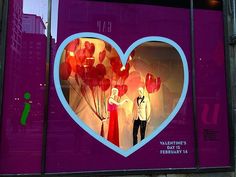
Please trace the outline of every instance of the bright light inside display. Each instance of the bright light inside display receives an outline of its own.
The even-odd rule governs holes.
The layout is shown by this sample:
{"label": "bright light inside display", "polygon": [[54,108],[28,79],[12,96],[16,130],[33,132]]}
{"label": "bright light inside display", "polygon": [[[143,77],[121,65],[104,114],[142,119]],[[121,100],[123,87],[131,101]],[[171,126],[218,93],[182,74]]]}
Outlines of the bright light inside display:
{"label": "bright light inside display", "polygon": [[71,56],[75,56],[74,52],[69,52],[70,57]]}
{"label": "bright light inside display", "polygon": [[125,70],[125,66],[122,66],[120,70],[121,71]]}

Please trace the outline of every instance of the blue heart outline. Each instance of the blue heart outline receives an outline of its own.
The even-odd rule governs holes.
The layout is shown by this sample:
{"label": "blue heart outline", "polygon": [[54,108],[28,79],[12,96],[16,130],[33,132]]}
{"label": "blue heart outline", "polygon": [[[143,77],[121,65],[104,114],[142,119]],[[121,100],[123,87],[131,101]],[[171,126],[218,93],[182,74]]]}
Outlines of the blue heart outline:
{"label": "blue heart outline", "polygon": [[[57,94],[63,106],[68,113],[74,121],[88,133],[93,137],[99,141],[106,146],[125,157],[127,157],[142,147],[159,134],[173,119],[180,109],[186,97],[187,92],[188,88],[189,78],[188,66],[186,58],[184,52],[178,44],[172,40],[165,37],[155,36],[150,36],[141,38],[136,41],[127,49],[125,53],[123,53],[119,46],[111,39],[108,37],[98,33],[88,32],[83,32],[81,33],[77,33],[70,36],[63,41],[57,51],[54,64],[54,81]],[[95,38],[100,39],[109,43],[115,48],[119,55],[121,59],[123,65],[125,65],[129,55],[136,47],[143,43],[148,42],[163,42],[168,44],[174,47],[178,52],[181,58],[183,64],[184,76],[184,82],[182,92],[178,102],[173,110],[167,118],[163,121],[159,127],[155,129],[152,133],[143,140],[134,146],[126,150],[124,150],[118,147],[99,135],[85,124],[75,112],[71,108],[66,100],[62,91],[59,76],[59,68],[61,56],[66,45],[73,40],[79,38]]]}

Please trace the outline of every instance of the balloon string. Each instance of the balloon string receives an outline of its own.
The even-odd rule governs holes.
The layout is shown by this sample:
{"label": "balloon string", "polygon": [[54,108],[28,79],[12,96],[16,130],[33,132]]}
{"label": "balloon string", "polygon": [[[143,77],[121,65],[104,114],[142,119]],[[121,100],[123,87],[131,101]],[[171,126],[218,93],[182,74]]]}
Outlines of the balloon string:
{"label": "balloon string", "polygon": [[[85,99],[85,97],[78,92],[73,86],[70,82],[69,80],[68,82],[71,87],[76,93],[82,97],[82,95]],[[85,100],[91,109],[94,111],[94,110],[91,105],[90,105],[86,99]]]}
{"label": "balloon string", "polygon": [[97,106],[95,100],[94,89],[93,88],[91,89],[92,93],[93,101],[95,106],[96,114],[97,112]]}
{"label": "balloon string", "polygon": [[95,109],[91,107],[93,106],[90,104],[89,104],[89,100],[86,96],[86,92],[83,93],[83,94],[86,101],[87,102],[90,106],[90,107],[96,116],[101,120],[102,120],[102,119]]}
{"label": "balloon string", "polygon": [[[102,97],[102,92],[101,90],[99,95],[98,93],[98,99],[100,107],[100,114],[102,117],[103,110]],[[99,88],[98,91],[99,93]]]}
{"label": "balloon string", "polygon": [[89,102],[86,98],[82,92],[82,95],[76,90],[70,82],[70,81],[67,80],[67,81],[73,90],[79,95],[84,97],[84,101],[85,100],[92,111],[101,121],[102,119],[100,117],[92,107],[90,103],[89,105]]}
{"label": "balloon string", "polygon": [[[68,84],[70,84],[72,88],[76,93],[79,97],[78,99],[79,99],[77,102],[76,107],[75,105],[76,109],[75,107],[76,111],[77,109],[76,114],[77,114],[82,111],[85,107],[80,108],[82,107],[79,108],[81,109],[77,110],[78,108],[78,106],[83,98],[83,96],[77,92],[75,88],[74,89],[70,83]],[[68,80],[68,82],[69,82],[69,81]]]}
{"label": "balloon string", "polygon": [[105,91],[103,92],[104,96],[104,104],[105,112],[107,115],[107,109],[106,105],[107,107],[106,100]]}
{"label": "balloon string", "polygon": [[104,93],[103,95],[104,91],[101,91],[101,112],[104,116],[103,112],[104,114],[104,107],[105,109],[103,102],[104,104]]}
{"label": "balloon string", "polygon": [[96,111],[92,106],[92,104],[89,104],[89,98],[87,97],[89,97],[83,89],[83,95],[86,101],[90,106],[90,107],[92,110],[98,117],[100,120],[100,118]]}
{"label": "balloon string", "polygon": [[101,117],[101,109],[99,99],[99,95],[98,91],[99,93],[98,88],[97,86],[96,91],[96,95],[98,108],[98,113]]}
{"label": "balloon string", "polygon": [[112,87],[113,75],[113,71],[112,71],[110,80],[111,84],[110,90],[110,94],[111,96]]}
{"label": "balloon string", "polygon": [[85,100],[92,109],[95,110],[93,109],[91,104],[89,104],[89,100],[86,96],[86,94],[84,90],[81,90],[83,96]]}

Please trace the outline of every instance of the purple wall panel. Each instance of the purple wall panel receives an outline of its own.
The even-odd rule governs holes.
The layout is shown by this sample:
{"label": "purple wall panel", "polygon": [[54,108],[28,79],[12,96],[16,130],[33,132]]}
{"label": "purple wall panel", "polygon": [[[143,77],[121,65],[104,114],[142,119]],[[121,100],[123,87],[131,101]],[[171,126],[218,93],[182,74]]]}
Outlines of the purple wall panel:
{"label": "purple wall panel", "polygon": [[195,40],[196,74],[196,96],[197,100],[198,137],[199,155],[200,167],[222,167],[230,165],[229,156],[229,133],[227,109],[226,88],[225,71],[224,48],[223,16],[222,12],[218,11],[195,10],[194,13]]}
{"label": "purple wall panel", "polygon": [[[0,174],[29,173],[40,173],[41,169],[42,126],[44,110],[44,86],[46,69],[45,71],[46,51],[46,37],[44,34],[23,32],[22,22],[23,8],[23,0],[10,0],[9,3],[8,29],[7,34],[5,71],[3,97],[3,113],[0,143]],[[25,126],[21,125],[20,121],[25,102],[31,103],[31,109]],[[25,100],[24,95],[25,92],[29,92],[31,96],[30,100]]]}

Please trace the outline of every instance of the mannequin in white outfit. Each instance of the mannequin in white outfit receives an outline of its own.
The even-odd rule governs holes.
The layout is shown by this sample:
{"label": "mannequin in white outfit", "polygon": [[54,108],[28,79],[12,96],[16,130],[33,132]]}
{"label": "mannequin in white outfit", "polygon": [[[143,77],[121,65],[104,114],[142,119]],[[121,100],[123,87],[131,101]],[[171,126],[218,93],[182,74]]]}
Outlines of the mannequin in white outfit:
{"label": "mannequin in white outfit", "polygon": [[137,137],[139,126],[140,128],[141,139],[142,141],[145,137],[146,125],[150,120],[150,103],[148,98],[144,96],[144,90],[141,86],[138,90],[139,96],[134,100],[133,105],[133,116],[134,120],[133,127],[133,145],[137,144],[138,139]]}

